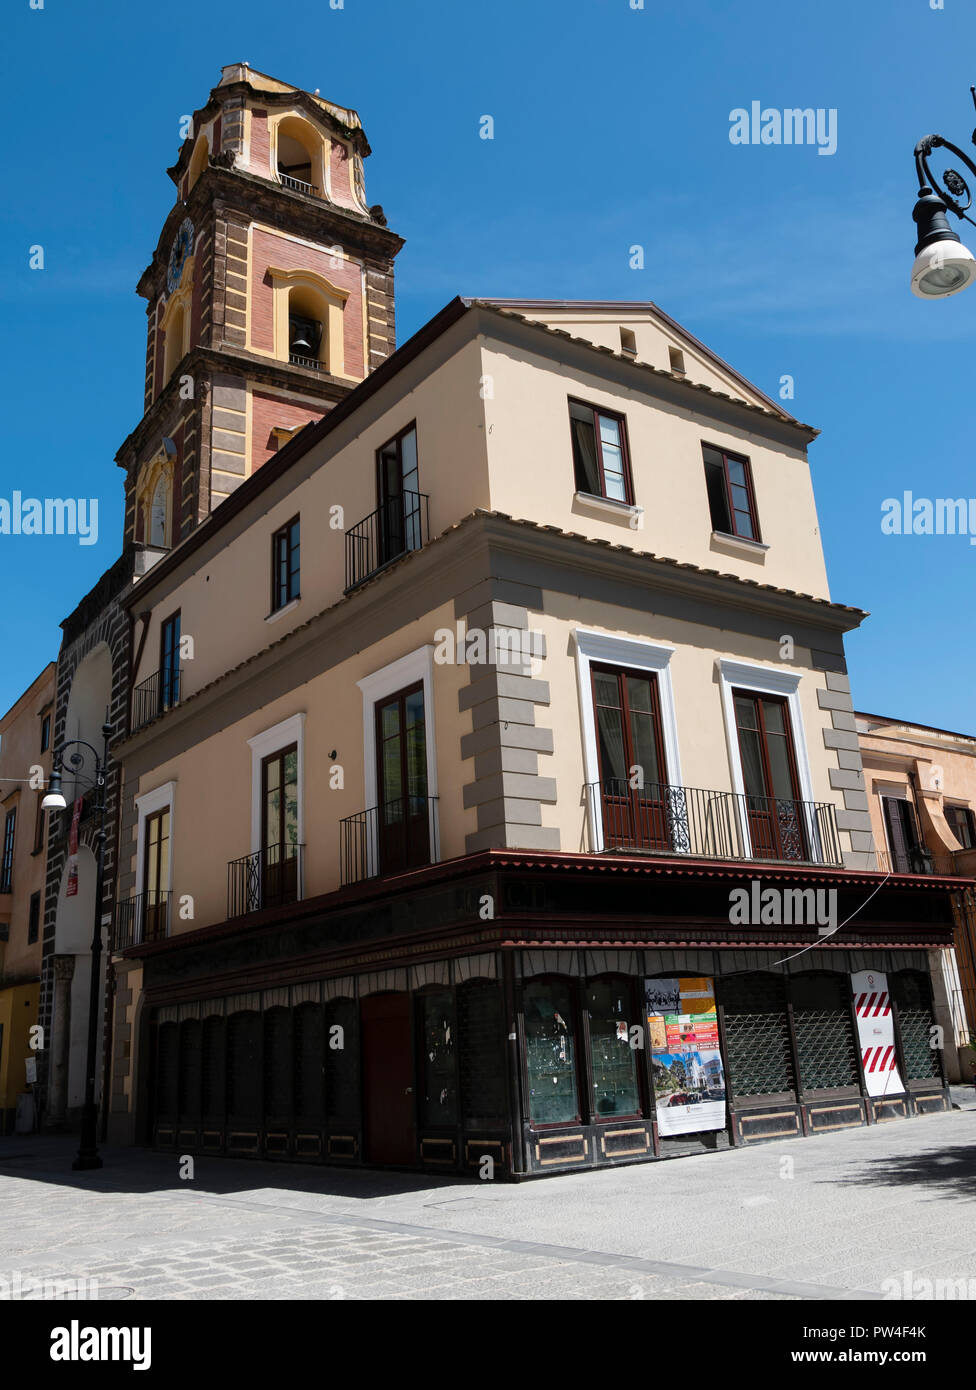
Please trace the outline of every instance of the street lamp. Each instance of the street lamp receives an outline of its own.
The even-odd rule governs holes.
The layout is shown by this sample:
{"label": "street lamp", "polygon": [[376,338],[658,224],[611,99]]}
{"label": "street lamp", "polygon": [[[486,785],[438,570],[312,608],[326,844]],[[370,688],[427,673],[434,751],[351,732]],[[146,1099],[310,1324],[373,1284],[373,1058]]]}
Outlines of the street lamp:
{"label": "street lamp", "polygon": [[67,741],[54,750],[48,790],[42,802],[42,809],[64,810],[67,802],[61,791],[62,772],[66,763],[76,778],[90,756],[94,770],[92,784],[96,791],[95,811],[98,815],[94,917],[91,957],[91,973],[87,1038],[85,1094],[79,1150],[72,1166],[75,1171],[101,1168],[102,1162],[97,1146],[97,1109],[95,1099],[95,1082],[97,1063],[98,1007],[100,990],[101,922],[104,876],[106,796],[105,792],[108,758],[108,742],[113,727],[107,722],[102,726],[103,748],[101,757],[92,745],[80,739]]}
{"label": "street lamp", "polygon": [[[939,135],[928,135],[918,142],[914,152],[919,184],[919,197],[912,214],[919,233],[911,275],[911,289],[916,296],[927,299],[948,297],[961,291],[976,281],[976,258],[948,224],[947,211],[976,225],[967,214],[972,202],[972,195],[964,178],[954,169],[947,169],[940,180],[933,176],[928,160],[934,149],[944,148],[958,157],[975,178],[976,166],[962,150]],[[976,87],[971,87],[971,93],[976,106]],[[971,138],[976,146],[976,130]]]}

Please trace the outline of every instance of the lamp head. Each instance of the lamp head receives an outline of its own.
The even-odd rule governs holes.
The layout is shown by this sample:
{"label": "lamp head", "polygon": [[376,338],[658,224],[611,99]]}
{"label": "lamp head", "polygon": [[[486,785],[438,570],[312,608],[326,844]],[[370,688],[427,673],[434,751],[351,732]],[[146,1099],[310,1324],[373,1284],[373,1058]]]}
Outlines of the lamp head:
{"label": "lamp head", "polygon": [[976,281],[976,258],[948,225],[946,205],[931,188],[924,187],[919,190],[919,199],[912,214],[918,228],[916,255],[911,274],[911,291],[918,297],[927,299],[948,297],[961,291]]}

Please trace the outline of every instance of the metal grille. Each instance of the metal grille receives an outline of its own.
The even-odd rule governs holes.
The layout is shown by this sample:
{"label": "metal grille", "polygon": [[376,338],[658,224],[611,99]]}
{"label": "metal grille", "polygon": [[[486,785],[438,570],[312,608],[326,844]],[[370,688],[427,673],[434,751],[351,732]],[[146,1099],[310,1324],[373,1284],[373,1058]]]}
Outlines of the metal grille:
{"label": "metal grille", "polygon": [[927,1008],[908,1008],[898,1010],[905,1067],[908,1081],[940,1077],[938,1050],[930,1046],[933,1020],[931,1013]]}
{"label": "metal grille", "polygon": [[897,1005],[906,1080],[920,1080],[941,1077],[938,1050],[931,1046],[932,1037],[931,1030],[935,1020],[932,1014],[930,987],[926,976],[914,971],[903,971],[892,975],[890,982],[893,999]]}
{"label": "metal grille", "polygon": [[853,1048],[850,1018],[839,1010],[798,1010],[793,1014],[801,1083],[804,1090],[858,1085],[856,1056]]}
{"label": "metal grille", "polygon": [[471,981],[457,989],[460,1081],[463,1119],[469,1124],[504,1123],[507,1108],[506,1101],[505,1056],[503,1038],[503,1018],[501,986],[490,981]]}
{"label": "metal grille", "polygon": [[728,1067],[732,1090],[736,1096],[763,1095],[795,1090],[783,981],[773,976],[750,975],[719,981],[719,997],[724,1009]]}

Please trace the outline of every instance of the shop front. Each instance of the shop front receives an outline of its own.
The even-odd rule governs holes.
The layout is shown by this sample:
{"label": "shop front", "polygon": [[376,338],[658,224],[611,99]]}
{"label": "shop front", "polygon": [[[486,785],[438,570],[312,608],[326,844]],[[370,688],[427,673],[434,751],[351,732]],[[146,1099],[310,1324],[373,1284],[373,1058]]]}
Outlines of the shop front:
{"label": "shop front", "polygon": [[[294,905],[240,931],[210,929],[139,947],[145,989],[135,1052],[140,1056],[136,1137],[163,1149],[269,1159],[516,1177],[664,1158],[868,1124],[949,1108],[926,950],[917,923],[875,921],[836,940],[729,941],[729,924],[707,914],[716,890],[691,882],[657,889],[668,923],[633,916],[634,898],[647,902],[647,885],[619,886],[614,901],[627,926],[607,912],[589,913],[585,887],[554,876],[543,883],[487,865],[490,874],[413,878],[413,898]],[[929,893],[926,933],[945,935],[947,904]],[[885,907],[903,918],[920,909],[903,888]],[[487,895],[502,909],[488,922],[471,909]],[[558,904],[568,892],[577,911],[561,916]]]}

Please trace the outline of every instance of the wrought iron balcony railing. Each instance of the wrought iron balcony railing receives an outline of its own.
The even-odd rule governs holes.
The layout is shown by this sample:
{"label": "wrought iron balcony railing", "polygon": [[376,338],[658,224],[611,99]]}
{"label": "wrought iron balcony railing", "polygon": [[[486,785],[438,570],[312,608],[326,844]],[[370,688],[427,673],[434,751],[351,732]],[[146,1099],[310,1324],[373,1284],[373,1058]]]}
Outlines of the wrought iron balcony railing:
{"label": "wrought iron balcony railing", "polygon": [[303,869],[304,845],[287,843],[273,845],[228,863],[228,893],[227,916],[229,920],[268,907],[279,906],[300,900],[303,894]]}
{"label": "wrought iron balcony railing", "polygon": [[325,371],[325,366],[319,359],[308,357],[294,353],[289,353],[289,364],[321,372]]}
{"label": "wrought iron balcony railing", "polygon": [[843,865],[834,804],[751,796],[737,793],[652,783],[635,788],[626,778],[585,785],[585,796],[593,850],[626,850],[659,854],[687,854],[693,857]]}
{"label": "wrought iron balcony railing", "polygon": [[278,177],[279,181],[283,186],[310,196],[319,196],[318,191],[314,184],[283,173],[279,172]]}
{"label": "wrought iron balcony railing", "polygon": [[405,553],[420,549],[429,539],[429,496],[418,492],[408,491],[391,498],[346,532],[346,591],[350,590]]}
{"label": "wrought iron balcony railing", "polygon": [[170,916],[170,893],[166,890],[135,895],[116,903],[113,946],[114,951],[121,951],[133,945],[161,940],[169,936]]}
{"label": "wrought iron balcony railing", "polygon": [[340,821],[340,869],[342,886],[362,880],[388,875],[435,862],[439,859],[439,836],[437,814],[438,797],[413,795],[359,812]]}
{"label": "wrought iron balcony railing", "polygon": [[180,702],[182,669],[171,667],[164,667],[154,673],[145,681],[134,688],[132,694],[132,730],[133,734]]}
{"label": "wrought iron balcony railing", "polygon": [[914,846],[902,852],[892,853],[886,850],[877,850],[877,859],[879,872],[899,874],[943,875],[948,876],[963,874],[951,854],[936,854],[922,846]]}

